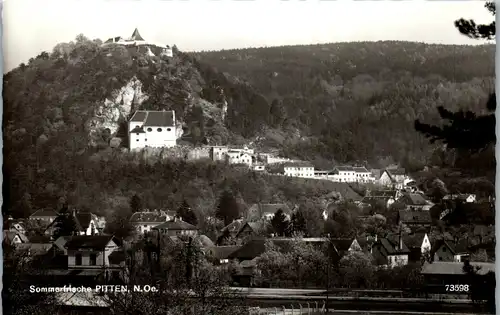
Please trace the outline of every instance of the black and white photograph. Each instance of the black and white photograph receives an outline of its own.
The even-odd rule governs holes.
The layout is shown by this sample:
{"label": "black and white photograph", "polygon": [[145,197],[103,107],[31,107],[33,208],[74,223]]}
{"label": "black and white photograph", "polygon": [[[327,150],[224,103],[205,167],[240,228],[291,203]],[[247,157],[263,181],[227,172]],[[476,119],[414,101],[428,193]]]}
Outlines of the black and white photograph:
{"label": "black and white photograph", "polygon": [[2,197],[3,237],[2,313],[8,315],[304,315],[408,315],[495,314],[495,180],[496,174],[495,3],[486,1],[184,0],[7,0],[2,2],[3,102],[3,186]]}

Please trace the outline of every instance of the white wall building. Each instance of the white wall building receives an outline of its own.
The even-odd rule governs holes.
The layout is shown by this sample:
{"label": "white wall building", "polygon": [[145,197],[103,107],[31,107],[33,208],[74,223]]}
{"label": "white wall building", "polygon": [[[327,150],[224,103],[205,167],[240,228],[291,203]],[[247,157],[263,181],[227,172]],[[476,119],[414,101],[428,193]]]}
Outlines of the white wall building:
{"label": "white wall building", "polygon": [[290,163],[286,163],[283,165],[284,171],[284,175],[287,176],[296,177],[309,178],[313,178],[315,177],[314,168],[311,164],[307,163],[296,163],[288,162]]}
{"label": "white wall building", "polygon": [[176,143],[175,111],[136,111],[129,122],[129,146],[130,150],[139,150],[148,147],[174,147]]}
{"label": "white wall building", "polygon": [[333,176],[334,181],[343,182],[356,182],[356,173],[353,167],[347,166],[338,166],[340,167],[336,167],[334,171],[336,173]]}
{"label": "white wall building", "polygon": [[369,171],[364,167],[353,167],[354,173],[355,171],[355,176],[356,182],[363,183],[375,182],[375,177],[373,177],[373,176],[370,171]]}
{"label": "white wall building", "polygon": [[[131,37],[127,38],[120,36],[110,38],[103,43],[102,46],[107,46],[112,44],[128,46],[140,46],[145,45],[154,46],[162,48],[161,56],[173,57],[173,52],[172,48],[168,45],[162,44],[158,44],[146,41],[140,34],[137,28],[136,28],[133,33]],[[154,56],[154,55],[149,48],[148,53],[150,56]]]}
{"label": "white wall building", "polygon": [[212,160],[215,161],[225,161],[226,159],[227,153],[229,150],[230,149],[226,146],[212,146],[211,149],[210,155]]}
{"label": "white wall building", "polygon": [[246,152],[242,152],[241,150],[229,150],[226,154],[228,163],[231,164],[245,164],[249,166],[252,166],[253,162],[253,156],[250,154]]}

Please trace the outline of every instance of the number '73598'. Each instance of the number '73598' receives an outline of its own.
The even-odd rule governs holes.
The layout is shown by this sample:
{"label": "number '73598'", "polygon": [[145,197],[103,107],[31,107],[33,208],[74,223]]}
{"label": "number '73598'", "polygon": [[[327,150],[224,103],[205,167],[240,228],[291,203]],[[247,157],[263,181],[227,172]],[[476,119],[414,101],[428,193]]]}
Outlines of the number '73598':
{"label": "number '73598'", "polygon": [[468,292],[469,290],[469,285],[465,284],[456,284],[452,285],[445,285],[445,290],[448,292]]}

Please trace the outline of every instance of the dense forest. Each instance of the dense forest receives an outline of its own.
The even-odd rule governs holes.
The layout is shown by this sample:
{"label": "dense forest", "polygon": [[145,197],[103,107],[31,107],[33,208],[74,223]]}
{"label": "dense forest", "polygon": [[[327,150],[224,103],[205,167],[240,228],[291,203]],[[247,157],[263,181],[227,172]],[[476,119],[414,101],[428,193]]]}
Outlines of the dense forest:
{"label": "dense forest", "polygon": [[449,110],[467,109],[480,113],[484,111],[487,98],[494,88],[494,45],[468,46],[433,45],[409,42],[357,42],[313,45],[230,50],[196,53],[196,58],[215,67],[218,71],[242,78],[266,97],[270,103],[270,112],[273,118],[269,127],[263,135],[264,141],[271,145],[280,145],[286,154],[312,160],[318,156],[339,162],[368,162],[375,166],[386,156],[399,162],[410,161],[414,164],[425,164],[433,147],[411,127],[416,119],[439,124],[438,106],[442,106]]}

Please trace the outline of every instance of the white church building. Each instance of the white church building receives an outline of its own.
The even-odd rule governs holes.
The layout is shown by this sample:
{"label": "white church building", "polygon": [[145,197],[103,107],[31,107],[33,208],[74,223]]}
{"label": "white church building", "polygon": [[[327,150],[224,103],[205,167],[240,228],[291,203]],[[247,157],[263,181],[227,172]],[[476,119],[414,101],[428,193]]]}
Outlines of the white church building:
{"label": "white church building", "polygon": [[136,111],[129,122],[129,146],[130,150],[139,150],[148,147],[174,147],[176,144],[175,111]]}

